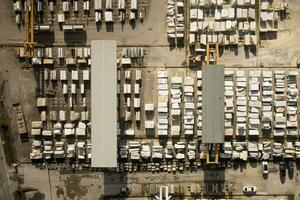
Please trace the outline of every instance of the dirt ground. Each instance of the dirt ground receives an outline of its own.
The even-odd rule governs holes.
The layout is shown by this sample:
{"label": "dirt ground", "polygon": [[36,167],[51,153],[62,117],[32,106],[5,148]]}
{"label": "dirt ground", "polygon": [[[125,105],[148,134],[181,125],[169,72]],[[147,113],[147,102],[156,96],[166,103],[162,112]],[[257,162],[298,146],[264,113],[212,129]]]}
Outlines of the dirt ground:
{"label": "dirt ground", "polygon": [[[22,186],[25,188],[30,187],[33,189],[37,189],[38,193],[34,193],[28,195],[28,199],[45,200],[52,199],[59,200],[70,199],[74,200],[81,199],[87,200],[92,199],[100,199],[101,195],[103,192],[103,176],[98,172],[84,172],[80,171],[76,172],[67,171],[51,170],[42,170],[30,164],[24,164],[19,167],[20,174],[24,175],[24,182]],[[39,193],[40,197],[41,198],[33,198]],[[28,174],[32,174],[29,178]]]}
{"label": "dirt ground", "polygon": [[299,19],[300,15],[300,6],[299,1],[295,0],[289,0],[288,14],[288,18],[283,21],[279,21],[279,30],[276,39],[272,40],[261,40],[261,46],[259,46],[257,52],[253,53],[250,53],[249,58],[246,58],[246,54],[243,47],[238,49],[237,53],[228,51],[225,51],[221,57],[219,62],[228,66],[238,66],[242,67],[247,66],[260,66],[261,64],[265,66],[295,66],[297,60],[300,56],[300,40],[299,36],[300,30],[300,23]]}
{"label": "dirt ground", "polygon": [[216,182],[222,183],[222,187],[230,184],[234,195],[232,198],[237,199],[245,199],[242,192],[243,185],[253,185],[257,186],[257,195],[251,197],[251,199],[299,199],[299,172],[295,173],[293,178],[286,177],[284,184],[280,182],[279,175],[278,164],[269,163],[270,172],[266,180],[262,176],[262,169],[260,165],[242,164],[226,170],[204,170],[200,169],[195,172],[188,172],[172,174],[164,172],[158,173],[148,173],[143,172],[123,174],[112,173],[106,172],[105,174],[98,172],[76,172],[76,174],[72,172],[65,172],[54,170],[40,170],[29,164],[24,164],[19,168],[21,174],[32,174],[31,178],[24,176],[24,187],[29,186],[38,190],[43,197],[42,199],[56,199],[98,199],[102,194],[111,195],[119,194],[120,187],[128,186],[131,190],[132,198],[139,197],[138,199],[145,199],[140,197],[145,195],[149,189],[150,185],[164,186],[167,185],[181,185],[186,193],[189,194],[191,185],[195,183],[200,185],[205,188],[205,184]]}
{"label": "dirt ground", "polygon": [[0,51],[0,76],[1,84],[3,84],[3,90],[1,96],[1,98],[5,112],[7,118],[9,123],[9,137],[8,137],[12,146],[13,156],[12,160],[17,161],[23,161],[27,158],[29,154],[31,149],[27,142],[23,143],[20,138],[17,128],[16,123],[16,118],[14,114],[13,107],[13,103],[20,103],[24,113],[27,126],[28,130],[30,127],[31,121],[38,118],[39,114],[36,107],[35,91],[36,87],[36,83],[35,74],[33,73],[33,69],[28,68],[24,68],[19,62],[17,58],[16,49],[12,48],[7,48],[3,47]]}
{"label": "dirt ground", "polygon": [[[0,144],[0,175],[1,179],[0,186],[0,199],[4,199],[11,200],[13,199],[12,195],[13,191],[13,187],[14,188],[16,187],[12,184],[14,183],[10,181],[8,168],[6,164],[5,155],[3,151],[2,145],[1,146]],[[0,140],[1,144],[3,143],[2,142],[1,137]]]}
{"label": "dirt ground", "polygon": [[[90,24],[87,28],[86,34],[65,35],[62,31],[55,32],[55,37],[42,36],[42,40],[61,44],[65,42],[83,42],[89,45],[91,40],[98,39],[117,39],[118,45],[133,46],[146,46],[151,47],[148,51],[148,55],[145,61],[145,65],[154,66],[162,66],[166,64],[170,66],[180,66],[186,64],[185,50],[169,48],[166,33],[165,21],[166,9],[166,3],[163,1],[151,1],[147,11],[147,15],[143,24],[139,23],[133,30],[128,22],[123,28],[119,23],[114,24],[114,32],[107,32],[104,28],[97,32],[95,24]],[[280,21],[278,34],[276,39],[272,40],[263,41],[256,51],[247,51],[242,45],[237,49],[232,47],[224,50],[224,54],[220,55],[219,63],[229,66],[258,66],[262,65],[267,66],[295,66],[296,62],[300,55],[300,49],[299,45],[300,40],[298,36],[300,32],[299,20],[300,14],[300,6],[298,0],[289,0],[288,20]],[[13,6],[5,1],[1,1],[1,8],[7,8],[2,9],[0,23],[1,27],[6,27],[6,31],[0,32],[0,43],[19,42],[23,40],[24,31],[20,31],[14,23],[14,13],[11,11]]]}
{"label": "dirt ground", "polygon": [[[148,56],[145,60],[145,64],[150,66],[155,65],[161,66],[164,64],[171,66],[180,66],[186,63],[185,50],[169,48],[167,39],[165,23],[166,9],[166,1],[151,1],[148,9],[146,13],[146,17],[144,23],[138,23],[134,30],[127,22],[122,30],[120,23],[114,23],[114,32],[109,32],[104,28],[98,32],[95,24],[91,23],[87,28],[86,34],[65,35],[62,31],[55,32],[55,37],[43,36],[42,40],[61,44],[67,42],[71,43],[79,41],[90,45],[90,41],[96,39],[117,39],[118,45],[133,46],[145,46],[152,47],[149,51]],[[225,49],[223,54],[220,56],[219,63],[229,66],[260,66],[261,64],[265,66],[295,66],[296,62],[300,55],[300,48],[299,44],[300,40],[298,36],[300,32],[300,24],[299,20],[300,14],[300,3],[296,0],[289,0],[288,19],[279,22],[279,30],[276,38],[273,40],[262,41],[256,52],[252,50],[249,54],[247,49],[245,52],[244,46],[240,46],[238,49],[234,48]],[[24,31],[20,31],[14,22],[14,14],[12,10],[12,5],[6,1],[1,1],[1,16],[0,23],[1,27],[6,27],[4,31],[0,32],[0,43],[19,42],[23,40]]]}

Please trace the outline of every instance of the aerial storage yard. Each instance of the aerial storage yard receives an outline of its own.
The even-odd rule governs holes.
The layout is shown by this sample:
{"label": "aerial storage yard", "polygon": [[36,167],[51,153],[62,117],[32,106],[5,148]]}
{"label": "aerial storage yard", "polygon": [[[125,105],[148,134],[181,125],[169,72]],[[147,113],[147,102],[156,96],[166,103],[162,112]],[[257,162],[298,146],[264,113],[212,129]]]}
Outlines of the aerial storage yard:
{"label": "aerial storage yard", "polygon": [[21,0],[7,1],[1,0],[0,5],[0,27],[0,121],[0,200],[25,199],[31,200],[80,199],[155,199],[159,200],[180,199],[186,200],[201,199],[260,199],[281,200],[300,199],[300,90],[300,2],[296,0]]}

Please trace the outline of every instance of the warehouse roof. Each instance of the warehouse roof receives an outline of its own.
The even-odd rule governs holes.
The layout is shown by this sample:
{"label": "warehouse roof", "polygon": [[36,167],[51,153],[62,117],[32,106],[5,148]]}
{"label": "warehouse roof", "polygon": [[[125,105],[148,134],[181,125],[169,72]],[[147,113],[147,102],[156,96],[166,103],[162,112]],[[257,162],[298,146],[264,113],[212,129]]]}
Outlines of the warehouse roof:
{"label": "warehouse roof", "polygon": [[204,65],[202,68],[203,80],[202,91],[203,89],[202,95],[203,95],[202,99],[203,103],[203,130],[202,143],[223,143],[224,141],[224,65]]}
{"label": "warehouse roof", "polygon": [[91,65],[92,63],[91,72],[91,107],[92,131],[91,135],[92,149],[92,154],[91,163],[92,167],[117,167],[117,86],[116,41],[114,40],[93,40],[91,43]]}

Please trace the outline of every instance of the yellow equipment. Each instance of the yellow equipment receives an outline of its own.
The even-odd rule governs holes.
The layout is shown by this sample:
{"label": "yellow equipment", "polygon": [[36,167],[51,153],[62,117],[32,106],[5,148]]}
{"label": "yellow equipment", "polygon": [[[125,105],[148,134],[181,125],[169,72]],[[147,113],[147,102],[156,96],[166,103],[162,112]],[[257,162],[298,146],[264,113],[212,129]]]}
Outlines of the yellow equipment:
{"label": "yellow equipment", "polygon": [[207,43],[206,48],[206,63],[207,65],[212,64],[218,64],[218,58],[219,54],[218,43]]}
{"label": "yellow equipment", "polygon": [[25,32],[24,51],[24,56],[27,58],[29,58],[33,57],[34,41],[34,29],[35,19],[34,21],[35,13],[35,0],[29,0],[26,2],[25,13]]}
{"label": "yellow equipment", "polygon": [[197,56],[190,55],[189,58],[189,60],[190,66],[197,67],[201,65],[201,55],[197,55]]}

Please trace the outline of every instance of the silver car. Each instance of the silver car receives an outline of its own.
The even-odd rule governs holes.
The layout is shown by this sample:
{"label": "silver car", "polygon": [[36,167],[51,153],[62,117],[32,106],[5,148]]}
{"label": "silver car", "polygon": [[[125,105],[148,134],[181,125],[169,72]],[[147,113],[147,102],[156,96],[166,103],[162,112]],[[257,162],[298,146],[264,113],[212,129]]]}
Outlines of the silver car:
{"label": "silver car", "polygon": [[257,187],[255,186],[245,186],[244,185],[243,190],[244,193],[249,195],[254,194],[257,192]]}
{"label": "silver car", "polygon": [[262,164],[263,175],[267,175],[268,173],[268,162],[267,161],[263,161]]}

